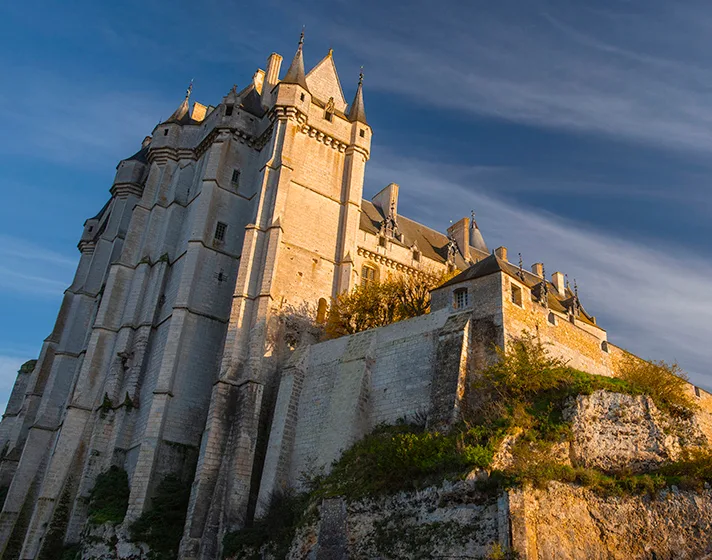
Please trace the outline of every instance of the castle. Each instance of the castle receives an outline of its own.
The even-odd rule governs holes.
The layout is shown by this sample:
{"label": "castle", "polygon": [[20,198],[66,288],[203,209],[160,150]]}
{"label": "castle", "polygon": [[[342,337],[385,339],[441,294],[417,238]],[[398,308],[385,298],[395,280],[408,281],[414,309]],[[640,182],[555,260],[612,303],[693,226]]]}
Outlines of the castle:
{"label": "castle", "polygon": [[[346,102],[331,51],[307,74],[303,63],[302,40],[283,78],[279,79],[282,57],[273,53],[244,89],[232,88],[217,106],[190,105],[190,87],[181,105],[143,141],[140,151],[119,163],[109,199],[97,215],[87,220],[78,246],[81,256],[73,282],[65,293],[54,329],[44,342],[35,370],[19,374],[0,427],[0,486],[9,489],[0,517],[0,552],[11,542],[20,543],[22,560],[39,556],[49,526],[61,525],[64,542],[77,542],[87,520],[88,498],[97,476],[114,464],[126,470],[131,484],[127,522],[150,508],[152,493],[167,475],[176,475],[192,486],[180,558],[217,558],[222,535],[259,514],[271,492],[298,484],[302,473],[328,466],[341,450],[379,424],[423,411],[432,423],[454,422],[467,389],[466,372],[489,359],[494,344],[505,345],[508,335],[535,329],[560,355],[587,372],[611,375],[618,350],[557,272],[548,281],[539,262],[530,271],[509,262],[505,247],[490,252],[473,218],[463,218],[442,234],[398,214],[398,184],[389,184],[370,201],[361,197],[373,131],[367,122],[361,77],[351,104]],[[421,317],[323,343],[299,346],[285,358],[269,343],[276,313],[307,302],[323,317],[331,297],[392,274],[426,274],[435,271],[462,272],[432,293],[432,312]],[[58,503],[69,503],[66,517],[58,521]],[[691,388],[708,405],[708,393]]]}

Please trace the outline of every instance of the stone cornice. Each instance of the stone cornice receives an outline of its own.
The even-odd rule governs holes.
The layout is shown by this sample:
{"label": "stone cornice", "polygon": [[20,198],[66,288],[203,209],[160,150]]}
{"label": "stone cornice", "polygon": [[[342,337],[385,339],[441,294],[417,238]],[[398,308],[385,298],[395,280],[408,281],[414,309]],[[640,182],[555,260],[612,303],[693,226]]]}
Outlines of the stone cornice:
{"label": "stone cornice", "polygon": [[357,254],[374,262],[404,273],[422,276],[428,276],[428,274],[420,270],[408,265],[399,262],[385,256],[360,246],[357,249]]}
{"label": "stone cornice", "polygon": [[300,128],[300,132],[307,135],[328,146],[342,153],[345,152],[349,145],[318,129],[308,124],[304,123]]}

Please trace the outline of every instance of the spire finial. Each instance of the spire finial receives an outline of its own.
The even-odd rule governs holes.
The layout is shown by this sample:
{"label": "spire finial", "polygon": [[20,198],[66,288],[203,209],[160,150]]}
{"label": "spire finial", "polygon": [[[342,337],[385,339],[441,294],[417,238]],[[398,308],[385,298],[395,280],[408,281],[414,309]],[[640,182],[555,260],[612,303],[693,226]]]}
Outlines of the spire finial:
{"label": "spire finial", "polygon": [[192,92],[193,86],[193,79],[191,79],[190,83],[186,91],[186,94],[185,99],[187,100],[189,99]]}
{"label": "spire finial", "polygon": [[363,70],[364,68],[362,64],[360,67],[358,85],[362,85],[364,76]]}
{"label": "spire finial", "polygon": [[524,280],[523,267],[523,261],[521,251],[519,254],[518,252],[519,260],[519,268],[518,273],[517,273],[520,279]]}
{"label": "spire finial", "polygon": [[299,45],[299,47],[297,48],[301,49],[304,43],[305,27],[305,25],[303,25],[300,36]]}
{"label": "spire finial", "polygon": [[578,300],[578,291],[577,282],[575,278],[574,279],[574,290],[575,296]]}

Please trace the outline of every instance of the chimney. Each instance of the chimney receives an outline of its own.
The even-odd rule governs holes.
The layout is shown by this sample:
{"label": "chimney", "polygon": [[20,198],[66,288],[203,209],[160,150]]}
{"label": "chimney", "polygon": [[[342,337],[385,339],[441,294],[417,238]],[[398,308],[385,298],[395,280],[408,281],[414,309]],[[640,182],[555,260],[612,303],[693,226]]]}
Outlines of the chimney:
{"label": "chimney", "polygon": [[503,246],[501,246],[494,250],[495,255],[502,260],[508,262],[507,255],[507,248]]}
{"label": "chimney", "polygon": [[454,239],[460,252],[465,259],[470,259],[470,254],[469,250],[470,244],[470,229],[469,225],[470,221],[466,216],[448,228],[448,235]]}
{"label": "chimney", "polygon": [[381,210],[381,212],[384,216],[388,216],[392,207],[396,218],[397,216],[398,195],[399,189],[399,185],[395,183],[391,183],[372,198],[372,203]]}
{"label": "chimney", "polygon": [[531,271],[536,275],[541,278],[543,278],[544,270],[543,272],[543,267],[544,267],[543,263],[534,263],[531,267]]}
{"label": "chimney", "polygon": [[552,273],[552,282],[556,288],[559,295],[563,297],[565,294],[565,278],[563,273],[559,272]]}
{"label": "chimney", "polygon": [[268,58],[262,90],[262,104],[266,106],[270,105],[273,99],[271,95],[272,89],[276,86],[279,81],[279,76],[282,60],[282,56],[276,53],[272,53]]}
{"label": "chimney", "polygon": [[203,121],[206,115],[207,107],[197,102],[195,102],[193,106],[193,110],[191,116],[192,119],[199,122]]}

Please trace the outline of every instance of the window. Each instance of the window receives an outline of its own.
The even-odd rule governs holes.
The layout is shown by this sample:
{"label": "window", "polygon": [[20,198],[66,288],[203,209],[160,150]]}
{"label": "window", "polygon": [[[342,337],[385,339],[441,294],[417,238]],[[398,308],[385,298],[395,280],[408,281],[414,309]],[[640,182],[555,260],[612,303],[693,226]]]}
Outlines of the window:
{"label": "window", "polygon": [[89,226],[88,229],[89,232],[92,232],[93,228],[93,226]]}
{"label": "window", "polygon": [[225,108],[225,115],[227,116],[231,116],[233,113],[233,106],[232,104],[228,104]]}
{"label": "window", "polygon": [[306,94],[302,93],[300,95],[300,100],[303,101],[305,100],[305,95]]}
{"label": "window", "polygon": [[518,286],[511,282],[511,296],[512,302],[521,307],[522,307],[522,289]]}
{"label": "window", "polygon": [[386,247],[386,238],[382,236],[380,236],[379,239],[379,246],[384,247]]}
{"label": "window", "polygon": [[234,187],[239,187],[240,171],[236,169],[234,169],[232,175],[231,182]]}
{"label": "window", "polygon": [[169,131],[168,129],[164,129],[164,136],[167,136]]}
{"label": "window", "polygon": [[453,308],[460,309],[468,306],[468,292],[467,288],[461,288],[454,291],[453,296]]}
{"label": "window", "polygon": [[695,395],[696,397],[701,398],[700,388],[696,386],[694,387]]}
{"label": "window", "polygon": [[608,345],[607,341],[602,341],[601,344],[601,348],[603,352],[609,352]]}
{"label": "window", "polygon": [[324,119],[330,122],[332,121],[333,115],[331,112],[326,112],[324,116]]}
{"label": "window", "polygon": [[365,131],[364,129],[360,129],[360,137],[363,138],[365,137]]}
{"label": "window", "polygon": [[227,228],[227,224],[226,224],[222,222],[218,222],[216,226],[215,234],[214,236],[215,240],[219,241],[223,241],[225,238]]}
{"label": "window", "polygon": [[550,324],[552,325],[556,325],[556,317],[553,312],[549,312],[547,319]]}
{"label": "window", "polygon": [[421,253],[417,250],[414,250],[412,254],[412,257],[415,262],[420,262]]}
{"label": "window", "polygon": [[322,324],[326,322],[328,306],[326,298],[320,298],[318,302],[317,315],[316,319],[317,323]]}
{"label": "window", "polygon": [[377,278],[376,275],[377,271],[374,267],[367,265],[363,265],[361,272],[361,286],[364,287],[370,283],[375,282]]}

